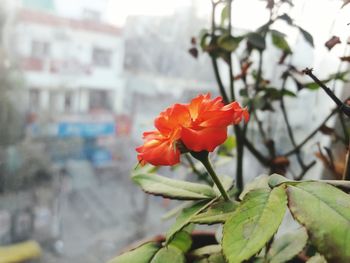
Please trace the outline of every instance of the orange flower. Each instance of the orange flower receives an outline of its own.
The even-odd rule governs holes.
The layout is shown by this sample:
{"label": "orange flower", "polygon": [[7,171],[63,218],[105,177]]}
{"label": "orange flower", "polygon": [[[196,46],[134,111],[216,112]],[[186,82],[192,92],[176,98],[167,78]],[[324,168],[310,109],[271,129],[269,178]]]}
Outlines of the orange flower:
{"label": "orange flower", "polygon": [[177,146],[177,142],[181,142],[188,150],[197,152],[205,150],[211,152],[219,145],[225,141],[227,137],[227,126],[234,124],[238,124],[243,118],[248,121],[249,115],[246,109],[242,109],[236,101],[224,106],[221,96],[210,100],[210,94],[200,95],[192,100],[189,104],[176,104],[167,109],[156,118],[155,123],[156,131],[143,133],[144,144],[136,149],[138,153],[138,159],[142,164],[147,163],[155,165],[173,165],[178,163],[180,158],[180,151]]}
{"label": "orange flower", "polygon": [[174,140],[161,134],[159,131],[152,131],[150,132],[146,132],[143,134],[144,144],[136,149],[138,153],[138,159],[142,165],[147,164],[145,163],[150,163],[154,165],[174,165],[179,163],[180,157],[180,151],[176,148],[174,144]]}

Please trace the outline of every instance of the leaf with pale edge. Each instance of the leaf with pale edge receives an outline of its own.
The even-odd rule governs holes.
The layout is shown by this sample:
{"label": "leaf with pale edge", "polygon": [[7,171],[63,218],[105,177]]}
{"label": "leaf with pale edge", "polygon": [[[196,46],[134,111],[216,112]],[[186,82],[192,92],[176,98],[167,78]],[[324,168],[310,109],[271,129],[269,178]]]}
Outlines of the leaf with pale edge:
{"label": "leaf with pale edge", "polygon": [[275,173],[275,174],[270,175],[268,182],[268,185],[272,188],[273,188],[282,184],[283,183],[290,182],[294,182],[281,175]]}
{"label": "leaf with pale edge", "polygon": [[268,182],[270,177],[267,175],[261,175],[257,177],[252,181],[246,184],[242,192],[239,196],[239,199],[242,201],[246,194],[252,190],[261,189],[269,189],[269,187]]}
{"label": "leaf with pale edge", "polygon": [[168,245],[171,246],[173,246],[179,249],[183,252],[185,253],[191,248],[192,244],[192,240],[191,236],[188,232],[184,231],[179,231],[181,232],[176,233],[174,237]]}
{"label": "leaf with pale edge", "polygon": [[208,259],[209,263],[226,263],[225,259],[222,253],[215,253],[217,254],[213,254],[208,257]]}
{"label": "leaf with pale edge", "polygon": [[124,253],[108,262],[109,263],[128,263],[132,262],[137,263],[149,263],[150,261],[160,248],[158,243],[154,242],[148,242],[130,251]]}
{"label": "leaf with pale edge", "polygon": [[225,34],[220,37],[219,36],[218,42],[218,46],[223,49],[229,52],[232,52],[236,50],[240,43],[243,38],[244,37],[234,37],[228,34]]}
{"label": "leaf with pale edge", "polygon": [[170,242],[174,235],[186,226],[191,223],[191,218],[195,215],[206,209],[211,204],[215,201],[215,199],[209,202],[207,201],[200,201],[189,207],[184,209],[183,210],[176,219],[175,223],[171,226],[166,235],[166,239],[168,243]]}
{"label": "leaf with pale edge", "polygon": [[291,49],[288,43],[283,35],[277,32],[273,31],[271,31],[271,34],[272,42],[274,45],[276,47],[287,53],[292,53]]}
{"label": "leaf with pale edge", "polygon": [[284,216],[286,208],[286,196],[284,186],[274,188],[271,192],[267,189],[260,189],[249,192],[234,213],[231,218],[226,221],[223,231],[223,238],[222,245],[224,254],[229,263],[241,262],[250,258],[262,249],[264,246],[271,238],[277,230]]}
{"label": "leaf with pale edge", "polygon": [[[185,263],[185,257],[182,251],[177,248],[172,246],[167,246],[169,247],[164,247],[157,252],[154,256],[151,262],[149,263]],[[136,263],[138,262],[130,261],[129,263],[134,262],[132,263]]]}
{"label": "leaf with pale edge", "polygon": [[325,258],[331,262],[350,262],[350,196],[338,189],[328,184],[317,182],[303,182],[295,185],[288,185],[287,189],[288,197],[288,204],[293,217],[307,229],[312,243]]}
{"label": "leaf with pale edge", "polygon": [[211,187],[206,185],[200,184],[177,180],[171,179],[161,176],[153,174],[141,173],[143,174],[136,174],[132,176],[132,180],[142,188],[146,192],[150,194],[157,195],[172,199],[187,200],[195,200],[210,199],[216,197],[215,191]]}
{"label": "leaf with pale edge", "polygon": [[221,252],[221,246],[219,245],[209,245],[207,246],[206,246],[196,249],[191,252],[191,256],[196,257],[201,257],[208,256],[212,254],[219,253]]}
{"label": "leaf with pale edge", "polygon": [[200,262],[219,263],[226,263],[226,262],[222,253],[222,250],[220,245],[209,245],[197,249],[191,252],[191,257],[197,258],[200,260],[198,261],[194,261],[196,262]]}
{"label": "leaf with pale edge", "polygon": [[267,257],[268,262],[273,263],[282,263],[292,259],[295,256],[301,252],[305,246],[307,242],[308,236],[304,228],[301,228],[294,232],[285,234],[281,237],[275,240],[272,244],[268,252]]}
{"label": "leaf with pale edge", "polygon": [[212,204],[207,210],[192,217],[191,220],[192,223],[203,224],[208,224],[208,225],[212,224],[223,223],[232,215],[233,211],[237,208],[238,204],[237,202],[227,201],[221,199],[217,202]]}

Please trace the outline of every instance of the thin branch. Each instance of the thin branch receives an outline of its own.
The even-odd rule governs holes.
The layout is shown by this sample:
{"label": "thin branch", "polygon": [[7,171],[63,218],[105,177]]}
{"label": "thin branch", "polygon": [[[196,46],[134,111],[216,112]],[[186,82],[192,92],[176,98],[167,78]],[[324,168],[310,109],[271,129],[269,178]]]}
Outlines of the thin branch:
{"label": "thin branch", "polygon": [[[213,68],[214,70],[215,77],[218,84],[221,95],[225,104],[229,103],[229,100],[225,90],[225,88],[221,79],[219,71],[218,66],[217,60],[213,54],[210,54],[211,59]],[[215,22],[215,13],[217,2],[212,1],[212,8],[211,27],[211,36],[213,40],[215,36],[215,28],[216,30]]]}
{"label": "thin branch", "polygon": [[[230,85],[230,89],[231,101],[235,101],[235,97],[234,82],[233,61],[232,63],[232,54],[230,51],[229,56],[229,71]],[[232,11],[231,13],[232,0],[227,0],[228,16],[228,31],[231,36],[232,30]]]}
{"label": "thin branch", "polygon": [[294,179],[299,181],[302,180],[305,175],[316,163],[316,162],[314,159],[310,164],[305,166],[299,176],[298,176]]}
{"label": "thin branch", "polygon": [[239,194],[243,189],[244,184],[243,177],[243,164],[244,144],[244,138],[246,137],[242,132],[241,128],[237,125],[234,125],[234,131],[236,135],[237,141],[237,160],[236,165],[237,163],[236,172],[236,184]]}
{"label": "thin branch", "polygon": [[308,135],[304,140],[291,150],[282,155],[286,157],[291,155],[295,153],[301,149],[307,142],[315,136],[320,129],[334,114],[338,112],[339,108],[336,108],[325,118],[323,122]]}
{"label": "thin branch", "polygon": [[258,129],[263,140],[264,144],[266,147],[269,153],[270,157],[270,159],[272,159],[276,157],[276,154],[274,142],[272,139],[268,139],[268,138],[265,131],[263,127],[263,124],[261,120],[259,119],[257,114],[256,111],[253,111],[252,113],[258,125]]}
{"label": "thin branch", "polygon": [[212,65],[214,70],[214,74],[219,87],[219,90],[225,104],[228,104],[229,102],[229,100],[225,90],[224,86],[222,82],[218,68],[218,66],[216,58],[212,55],[210,55],[211,57]]}
{"label": "thin branch", "polygon": [[312,73],[312,69],[307,68],[303,70],[303,73],[307,75],[314,80],[314,82],[318,84],[327,94],[336,104],[343,113],[349,117],[350,117],[350,107],[344,103],[333,93],[331,89],[330,89],[321,81]]}
{"label": "thin branch", "polygon": [[343,174],[343,180],[345,180],[350,181],[350,155],[349,157],[350,153],[350,144],[349,144],[346,156],[345,162],[345,166]]}
{"label": "thin branch", "polygon": [[256,158],[261,164],[265,166],[269,166],[270,164],[270,160],[258,151],[250,141],[244,135],[244,143],[247,148]]}
{"label": "thin branch", "polygon": [[345,144],[348,145],[350,141],[349,140],[349,132],[346,126],[343,113],[341,112],[338,113],[341,126],[342,127],[344,136]]}
{"label": "thin branch", "polygon": [[[245,137],[244,130],[242,131],[238,125],[234,125],[234,131],[236,135],[237,141],[237,146],[236,179],[236,184],[239,194],[243,189],[244,184],[243,177],[243,165],[244,145],[244,141],[241,139]],[[234,79],[233,66],[232,58],[232,54],[230,51],[229,56],[229,75],[230,91],[231,101],[235,101]],[[231,10],[232,4],[232,0],[227,0],[228,16],[228,30],[229,34],[231,34],[232,28],[232,14]]]}
{"label": "thin branch", "polygon": [[[287,132],[289,136],[291,142],[294,148],[298,147],[297,146],[297,144],[295,140],[293,131],[289,121],[288,115],[286,109],[284,100],[284,96],[282,95],[280,100],[280,105],[282,112],[283,117],[287,128]],[[300,153],[300,149],[297,149],[295,152],[298,162],[303,170],[305,169],[305,165],[302,158]],[[282,93],[283,95],[283,91],[285,91],[285,87],[287,79],[287,77],[285,77],[283,78],[282,89]]]}
{"label": "thin branch", "polygon": [[258,125],[258,129],[264,142],[264,144],[267,140],[267,138],[265,130],[263,129],[263,125],[261,120],[259,119],[255,110],[252,113]]}
{"label": "thin branch", "polygon": [[[262,73],[263,57],[263,53],[260,49],[259,54],[259,60],[257,75],[255,83],[255,93],[257,93],[259,88],[260,83],[262,78]],[[266,35],[267,34],[264,34],[264,39]]]}

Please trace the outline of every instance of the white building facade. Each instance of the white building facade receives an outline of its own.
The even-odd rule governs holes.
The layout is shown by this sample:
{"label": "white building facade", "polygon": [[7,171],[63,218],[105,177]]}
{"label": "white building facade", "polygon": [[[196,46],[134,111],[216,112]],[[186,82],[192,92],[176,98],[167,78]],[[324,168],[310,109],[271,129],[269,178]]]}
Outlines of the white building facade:
{"label": "white building facade", "polygon": [[96,21],[88,20],[79,20],[61,17],[51,13],[26,8],[21,8],[16,12],[12,40],[14,52],[23,72],[25,84],[28,94],[28,103],[29,111],[36,114],[47,113],[54,115],[61,114],[87,114],[93,112],[107,112],[115,114],[123,112],[123,98],[125,83],[123,75],[124,45],[121,30],[113,26]]}

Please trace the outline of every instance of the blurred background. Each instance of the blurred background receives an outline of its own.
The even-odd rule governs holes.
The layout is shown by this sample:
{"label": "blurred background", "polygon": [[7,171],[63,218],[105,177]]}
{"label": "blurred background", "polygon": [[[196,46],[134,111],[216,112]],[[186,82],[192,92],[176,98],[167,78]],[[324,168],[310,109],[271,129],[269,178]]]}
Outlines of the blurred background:
{"label": "blurred background", "polygon": [[[152,129],[154,116],[172,103],[188,101],[199,93],[209,92],[218,96],[217,86],[209,58],[205,53],[195,58],[189,52],[192,37],[197,37],[202,29],[210,26],[211,0],[128,0],[0,0],[0,247],[28,241],[36,241],[14,249],[12,254],[40,254],[41,262],[105,262],[134,241],[163,232],[169,224],[159,219],[173,204],[156,197],[148,197],[130,182],[129,173],[137,165],[135,147],[141,143],[142,131]],[[347,69],[347,63],[339,63],[339,57],[347,53],[347,41],[336,46],[329,52],[324,43],[334,35],[346,40],[350,32],[350,6],[341,7],[344,1],[336,0],[297,0],[285,11],[301,26],[313,34],[315,47],[311,48],[296,30],[287,29],[284,23],[275,25],[287,35],[288,42],[296,51],[293,59],[298,68],[314,67],[319,77],[324,78],[340,69]],[[324,114],[335,105],[320,91],[301,92],[299,100],[288,101],[294,109],[291,113],[298,138],[302,137],[324,118]],[[234,0],[233,5],[233,29],[239,32],[256,29],[268,20],[269,16],[265,0]],[[273,136],[282,146],[287,145],[285,129],[274,116],[265,119],[276,127]],[[264,75],[273,81],[276,70],[271,62],[278,60],[276,50],[266,53]],[[251,178],[266,171],[249,155],[245,162]],[[338,96],[347,96],[346,82],[334,83]],[[191,174],[190,169],[185,166],[177,168],[176,177],[184,179]],[[320,177],[324,167],[319,163],[310,173],[310,177]],[[222,171],[233,173],[232,161],[221,166]],[[306,151],[313,154],[316,145],[311,143]],[[163,174],[175,176],[171,169],[163,169]]]}

